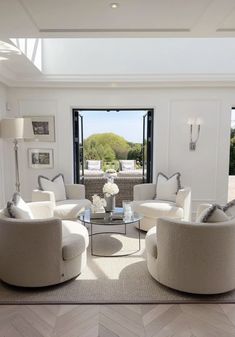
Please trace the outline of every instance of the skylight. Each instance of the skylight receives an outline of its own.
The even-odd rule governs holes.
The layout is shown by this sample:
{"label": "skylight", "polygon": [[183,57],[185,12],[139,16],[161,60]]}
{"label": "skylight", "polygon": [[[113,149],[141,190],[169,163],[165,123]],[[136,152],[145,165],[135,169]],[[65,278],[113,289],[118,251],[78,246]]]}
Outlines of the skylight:
{"label": "skylight", "polygon": [[66,39],[43,39],[43,66],[42,70],[44,74],[81,75],[132,75],[139,74],[143,75],[164,74],[214,74],[235,73],[235,38],[216,38],[212,39],[206,38],[98,38],[70,39]]}
{"label": "skylight", "polygon": [[[148,80],[152,76],[168,76],[175,77],[191,75],[201,76],[206,75],[228,75],[235,74],[235,38],[120,38],[59,38],[49,39],[20,38],[16,39],[11,39],[17,50],[22,52],[44,75],[57,77],[60,76],[72,78],[87,76],[94,79],[98,76],[114,76],[118,77],[129,76],[148,76]],[[1,57],[8,57],[1,53]]]}
{"label": "skylight", "polygon": [[42,69],[42,46],[41,39],[29,38],[18,38],[14,39],[10,39],[18,49],[41,71]]}

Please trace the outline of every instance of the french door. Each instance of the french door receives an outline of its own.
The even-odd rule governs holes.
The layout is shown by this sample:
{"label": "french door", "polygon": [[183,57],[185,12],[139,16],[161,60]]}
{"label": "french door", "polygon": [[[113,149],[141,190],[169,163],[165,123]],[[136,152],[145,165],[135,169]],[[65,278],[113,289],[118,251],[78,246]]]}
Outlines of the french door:
{"label": "french door", "polygon": [[[73,109],[73,143],[74,175],[74,183],[80,183],[84,184],[84,173],[85,163],[84,159],[85,155],[84,150],[83,126],[84,112],[92,109]],[[145,110],[147,109],[118,109],[123,110],[143,111],[143,124],[142,147],[142,155],[143,177],[143,183],[152,182],[153,158],[153,127],[154,109]],[[101,111],[107,111],[104,109],[94,109],[94,111],[100,110]],[[112,113],[112,108],[108,110]]]}
{"label": "french door", "polygon": [[153,182],[152,181],[153,160],[153,111],[152,109],[147,111],[147,113],[143,115],[143,132],[142,153],[143,173],[143,183]]}
{"label": "french door", "polygon": [[74,183],[80,183],[84,184],[84,148],[83,127],[83,117],[80,112],[79,110],[73,109],[73,147],[74,167]]}

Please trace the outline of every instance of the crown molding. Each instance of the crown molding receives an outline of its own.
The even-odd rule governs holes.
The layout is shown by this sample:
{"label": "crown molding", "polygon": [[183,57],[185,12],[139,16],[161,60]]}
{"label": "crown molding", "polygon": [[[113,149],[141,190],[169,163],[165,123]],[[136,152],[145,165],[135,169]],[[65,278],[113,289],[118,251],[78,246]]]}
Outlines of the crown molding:
{"label": "crown molding", "polygon": [[76,87],[83,88],[143,88],[166,87],[235,87],[235,74],[163,74],[123,75],[117,75],[113,74],[107,75],[48,75],[41,74],[36,76],[28,77],[17,74],[17,75],[2,66],[0,68],[0,81],[10,87],[55,87],[72,88]]}

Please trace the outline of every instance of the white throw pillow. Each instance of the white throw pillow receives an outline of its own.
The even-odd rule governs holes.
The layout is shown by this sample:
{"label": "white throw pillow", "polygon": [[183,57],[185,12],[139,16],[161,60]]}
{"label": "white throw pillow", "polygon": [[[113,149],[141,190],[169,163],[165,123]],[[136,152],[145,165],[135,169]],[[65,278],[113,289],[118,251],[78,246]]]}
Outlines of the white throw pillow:
{"label": "white throw pillow", "polygon": [[135,161],[133,160],[121,160],[121,167],[122,171],[127,171],[136,169],[135,168]]}
{"label": "white throw pillow", "polygon": [[101,162],[98,160],[89,160],[87,161],[88,165],[88,170],[100,170],[101,168]]}
{"label": "white throw pillow", "polygon": [[19,193],[17,191],[13,196],[12,201],[8,202],[7,205],[7,210],[11,218],[22,219],[33,219],[33,215],[29,207],[21,197]]}
{"label": "white throw pillow", "polygon": [[38,179],[38,184],[40,189],[44,191],[50,191],[54,193],[56,202],[57,201],[61,201],[66,200],[66,193],[64,181],[64,178],[62,174],[59,174],[56,176],[51,180],[46,177],[42,176],[39,176]]}
{"label": "white throw pillow", "polygon": [[207,208],[203,211],[202,212],[197,219],[196,222],[208,223],[212,223],[223,222],[230,220],[230,217],[225,213],[223,209],[220,205],[215,204]]}
{"label": "white throw pillow", "polygon": [[180,173],[177,172],[169,178],[165,175],[163,173],[159,173],[157,177],[156,190],[156,195],[155,199],[157,199],[176,202],[176,195],[178,191],[181,187],[180,178]]}

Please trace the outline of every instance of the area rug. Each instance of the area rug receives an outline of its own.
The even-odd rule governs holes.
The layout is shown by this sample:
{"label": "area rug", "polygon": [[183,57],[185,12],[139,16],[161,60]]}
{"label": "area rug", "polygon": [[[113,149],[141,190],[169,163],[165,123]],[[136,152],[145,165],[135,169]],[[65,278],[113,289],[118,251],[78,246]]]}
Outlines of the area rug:
{"label": "area rug", "polygon": [[[127,230],[127,236],[116,234],[96,235],[93,242],[95,252],[99,254],[112,254],[114,257],[99,257],[91,256],[89,246],[88,253],[88,264],[84,272],[75,279],[60,285],[48,287],[41,289],[24,289],[10,286],[0,281],[0,304],[98,304],[107,303],[114,304],[118,303],[123,304],[132,304],[199,303],[235,303],[235,291],[220,295],[201,296],[188,294],[170,289],[160,284],[152,278],[147,269],[145,255],[144,238],[145,234],[141,232],[141,250],[131,256],[115,257],[115,254],[125,253],[130,253],[138,248],[138,230],[133,226]],[[124,228],[114,229],[120,231]]]}

